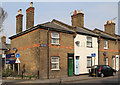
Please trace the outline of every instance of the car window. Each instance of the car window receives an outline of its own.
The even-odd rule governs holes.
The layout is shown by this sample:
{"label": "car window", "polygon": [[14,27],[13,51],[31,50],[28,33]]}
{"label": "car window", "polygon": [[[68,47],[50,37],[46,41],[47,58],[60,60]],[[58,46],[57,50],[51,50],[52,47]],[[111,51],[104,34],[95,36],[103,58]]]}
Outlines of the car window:
{"label": "car window", "polygon": [[102,69],[106,69],[107,67],[106,66],[102,66]]}
{"label": "car window", "polygon": [[109,69],[111,69],[111,67],[107,66],[105,66]]}
{"label": "car window", "polygon": [[94,68],[97,68],[97,66],[94,66]]}

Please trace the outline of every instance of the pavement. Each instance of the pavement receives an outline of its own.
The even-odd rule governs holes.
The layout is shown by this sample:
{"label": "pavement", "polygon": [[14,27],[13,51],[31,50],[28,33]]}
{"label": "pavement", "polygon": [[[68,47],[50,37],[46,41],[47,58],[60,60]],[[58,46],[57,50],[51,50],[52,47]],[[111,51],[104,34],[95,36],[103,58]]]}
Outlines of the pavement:
{"label": "pavement", "polygon": [[[42,83],[64,83],[69,82],[67,83],[71,82],[75,82],[79,81],[88,80],[100,79],[102,77],[90,77],[87,75],[80,75],[78,76],[74,76],[62,78],[56,79],[44,79],[30,80],[7,80],[9,79],[5,80],[7,79],[2,80],[2,83],[5,83],[5,82],[10,83],[10,82],[16,84],[21,84],[19,85],[23,84],[27,84],[30,83],[28,84]],[[118,77],[118,75],[115,76]],[[112,77],[111,75],[110,77]],[[5,84],[3,84],[3,85],[4,85]]]}
{"label": "pavement", "polygon": [[9,79],[5,80],[5,79],[1,82],[5,83],[3,82],[8,82],[21,83],[21,84],[24,83],[62,83],[60,82],[64,83],[62,82],[68,82],[77,81],[88,80],[97,78],[99,77],[90,77],[87,75],[82,75],[78,76],[74,76],[62,78],[56,79],[44,79],[30,80],[7,80]]}

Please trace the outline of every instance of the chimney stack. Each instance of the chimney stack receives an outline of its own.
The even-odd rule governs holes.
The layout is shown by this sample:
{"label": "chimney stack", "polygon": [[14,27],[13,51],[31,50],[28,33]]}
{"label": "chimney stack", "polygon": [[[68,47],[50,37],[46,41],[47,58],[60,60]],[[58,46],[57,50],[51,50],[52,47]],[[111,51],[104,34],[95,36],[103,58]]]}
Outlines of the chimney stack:
{"label": "chimney stack", "polygon": [[18,11],[18,15],[16,17],[16,33],[22,32],[22,28],[23,20],[23,15],[21,13],[22,10],[20,8]]}
{"label": "chimney stack", "polygon": [[82,11],[83,10],[75,10],[73,13],[72,17],[71,15],[72,21],[72,26],[79,27],[84,27],[84,15]]}
{"label": "chimney stack", "polygon": [[113,20],[109,21],[108,20],[104,26],[105,32],[113,35],[115,34],[115,22],[114,24]]}
{"label": "chimney stack", "polygon": [[26,11],[26,29],[27,29],[34,26],[34,10],[35,8],[33,6],[33,1],[32,3],[31,1],[30,6]]}
{"label": "chimney stack", "polygon": [[3,34],[1,37],[1,42],[2,44],[6,44],[6,38]]}

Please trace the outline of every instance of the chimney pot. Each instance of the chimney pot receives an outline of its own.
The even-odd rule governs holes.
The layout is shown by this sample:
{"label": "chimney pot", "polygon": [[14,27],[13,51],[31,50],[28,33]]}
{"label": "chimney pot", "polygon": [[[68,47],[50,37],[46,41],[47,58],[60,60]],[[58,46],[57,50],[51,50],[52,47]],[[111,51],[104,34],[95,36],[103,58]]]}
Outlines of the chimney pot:
{"label": "chimney pot", "polygon": [[109,24],[109,21],[106,21],[106,24]]}
{"label": "chimney pot", "polygon": [[80,12],[81,13],[83,13],[82,9]]}
{"label": "chimney pot", "polygon": [[75,11],[75,16],[76,14],[76,9]]}
{"label": "chimney pot", "polygon": [[19,9],[18,12],[18,14],[21,14],[22,9]]}
{"label": "chimney pot", "polygon": [[33,7],[33,2],[31,2],[30,5],[30,7]]}

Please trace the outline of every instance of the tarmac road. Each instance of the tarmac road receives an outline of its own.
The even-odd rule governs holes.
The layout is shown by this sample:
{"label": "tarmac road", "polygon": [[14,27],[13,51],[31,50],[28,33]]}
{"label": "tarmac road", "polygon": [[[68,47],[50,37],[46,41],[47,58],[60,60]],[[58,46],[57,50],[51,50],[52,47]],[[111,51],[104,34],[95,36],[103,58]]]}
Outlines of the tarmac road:
{"label": "tarmac road", "polygon": [[75,80],[73,80],[67,81],[69,80],[65,81],[64,79],[61,83],[59,80],[49,80],[47,83],[46,80],[43,84],[42,81],[38,80],[28,80],[30,81],[22,80],[14,80],[9,82],[9,81],[6,82],[1,85],[119,85],[118,82],[118,76],[117,75],[115,76],[111,76],[102,78],[100,77],[88,78],[90,77],[87,78],[86,76],[86,79],[81,80],[83,79],[77,80],[79,79]]}

